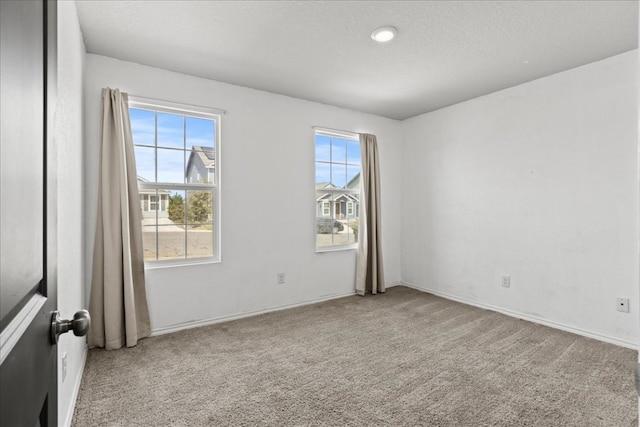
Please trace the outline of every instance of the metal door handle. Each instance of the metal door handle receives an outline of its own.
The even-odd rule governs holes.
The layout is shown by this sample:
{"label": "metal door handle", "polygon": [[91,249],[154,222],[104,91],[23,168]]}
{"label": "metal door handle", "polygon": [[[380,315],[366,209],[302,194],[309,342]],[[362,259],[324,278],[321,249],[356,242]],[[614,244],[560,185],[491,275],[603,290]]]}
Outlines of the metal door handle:
{"label": "metal door handle", "polygon": [[59,311],[54,311],[52,314],[51,329],[51,338],[52,344],[57,344],[59,335],[67,332],[72,329],[75,336],[84,336],[88,332],[91,322],[90,313],[86,310],[80,310],[74,314],[73,320],[62,320]]}

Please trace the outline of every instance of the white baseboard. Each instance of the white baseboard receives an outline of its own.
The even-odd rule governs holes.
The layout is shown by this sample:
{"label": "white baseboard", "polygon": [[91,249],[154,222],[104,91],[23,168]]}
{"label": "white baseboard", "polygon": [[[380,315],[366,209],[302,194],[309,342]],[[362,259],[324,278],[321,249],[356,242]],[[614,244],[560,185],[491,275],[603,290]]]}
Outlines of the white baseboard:
{"label": "white baseboard", "polygon": [[75,379],[73,386],[73,393],[72,398],[68,407],[63,421],[62,426],[66,427],[70,427],[72,422],[75,408],[80,389],[82,379],[86,363],[88,352],[87,346],[84,346],[81,358],[81,368],[78,374]]}
{"label": "white baseboard", "polygon": [[634,350],[638,350],[638,344],[633,342],[627,341],[578,328],[541,318],[502,308],[470,300],[439,291],[416,285],[406,282],[402,282],[402,285],[424,292],[429,293],[447,299],[469,305],[493,311],[509,316],[539,324],[583,336]]}
{"label": "white baseboard", "polygon": [[314,299],[291,304],[254,311],[224,316],[196,321],[183,323],[155,329],[152,329],[150,336],[156,336],[197,327],[205,326],[244,318],[272,312],[308,305],[330,300],[356,295],[355,290],[353,292],[334,294],[324,296]]}
{"label": "white baseboard", "polygon": [[404,284],[400,281],[396,281],[388,284],[385,284],[385,287],[388,288],[397,286],[401,286]]}

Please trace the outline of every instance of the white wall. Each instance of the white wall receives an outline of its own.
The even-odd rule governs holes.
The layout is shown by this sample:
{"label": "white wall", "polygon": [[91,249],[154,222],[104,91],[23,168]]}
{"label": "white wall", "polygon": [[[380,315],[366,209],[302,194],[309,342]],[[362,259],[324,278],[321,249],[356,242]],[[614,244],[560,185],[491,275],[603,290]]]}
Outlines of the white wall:
{"label": "white wall", "polygon": [[[312,125],[377,134],[381,159],[383,234],[386,282],[392,283],[400,281],[401,122],[362,113],[194,77],[96,55],[88,54],[85,72],[86,175],[87,248],[93,247],[100,120],[100,90],[104,87],[117,88],[132,95],[224,109],[221,127],[222,262],[217,264],[147,269],[147,287],[152,327],[156,332],[182,325],[256,312],[355,292],[355,251],[315,254],[314,143]],[[286,285],[276,285],[277,272],[286,272]],[[89,284],[91,258],[87,257],[87,279]]]}
{"label": "white wall", "polygon": [[[632,347],[638,344],[638,253],[637,74],[638,70],[637,51],[633,51],[417,117],[403,123],[402,281],[423,289]],[[616,297],[631,298],[631,314],[616,312]],[[500,276],[511,275],[511,288],[500,287]]]}
{"label": "white wall", "polygon": [[[84,222],[83,167],[83,113],[82,108],[83,90],[83,73],[85,57],[85,49],[74,2],[63,1],[58,3],[58,92],[56,116],[56,134],[58,190],[58,306],[63,318],[71,318],[76,311],[85,308]],[[70,424],[86,355],[86,340],[69,333],[61,336],[58,345],[58,424],[62,426]],[[67,374],[64,382],[62,372],[62,357],[67,354]]]}

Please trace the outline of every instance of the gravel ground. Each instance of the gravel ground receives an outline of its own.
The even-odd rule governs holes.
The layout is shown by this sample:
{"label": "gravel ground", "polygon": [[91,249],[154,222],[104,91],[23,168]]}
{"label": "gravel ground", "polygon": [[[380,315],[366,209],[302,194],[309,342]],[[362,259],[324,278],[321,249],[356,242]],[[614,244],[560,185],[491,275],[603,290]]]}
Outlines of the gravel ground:
{"label": "gravel ground", "polygon": [[[185,258],[185,248],[189,257],[204,257],[213,255],[213,242],[211,230],[190,230],[186,233],[182,230],[180,231],[166,231],[158,233],[159,238],[158,243],[159,259],[168,259]],[[143,236],[144,254],[145,260],[156,260],[156,236],[155,232],[143,232]],[[185,246],[185,237],[186,239],[186,249]]]}
{"label": "gravel ground", "polygon": [[[168,225],[163,224],[159,229],[157,246],[160,260],[185,258],[185,248],[189,257],[205,257],[213,255],[213,239],[211,230],[190,230],[186,232],[180,226]],[[353,231],[347,226],[343,231],[332,234],[317,234],[317,246],[322,247],[334,245],[343,245],[357,242]],[[155,227],[143,227],[143,234],[144,256],[145,260],[156,260],[156,238]]]}
{"label": "gravel ground", "polygon": [[333,234],[317,234],[317,246],[320,247],[329,246],[333,244],[335,245],[339,245],[355,243],[356,241],[353,231],[349,227],[345,227],[343,231]]}

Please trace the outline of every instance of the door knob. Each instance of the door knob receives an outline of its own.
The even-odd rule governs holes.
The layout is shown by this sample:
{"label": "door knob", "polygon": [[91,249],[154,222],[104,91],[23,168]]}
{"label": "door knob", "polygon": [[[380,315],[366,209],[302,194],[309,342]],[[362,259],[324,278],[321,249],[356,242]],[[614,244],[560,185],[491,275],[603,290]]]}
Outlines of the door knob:
{"label": "door knob", "polygon": [[57,344],[59,335],[67,332],[72,329],[75,336],[84,336],[88,332],[91,322],[90,313],[86,310],[80,310],[74,314],[73,320],[65,320],[61,319],[59,311],[54,311],[52,314],[51,329],[51,338],[52,344]]}

